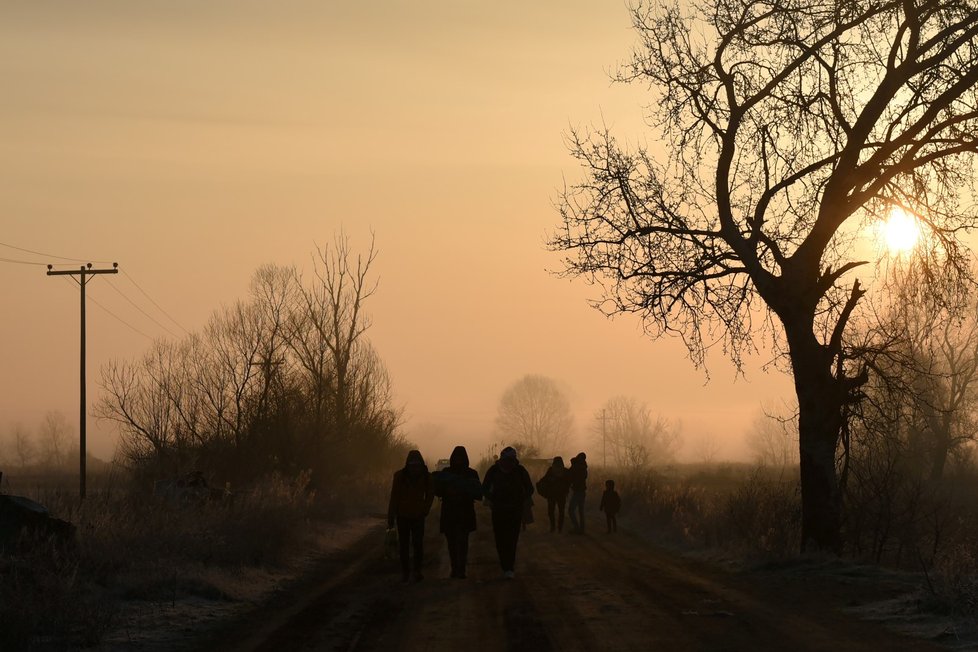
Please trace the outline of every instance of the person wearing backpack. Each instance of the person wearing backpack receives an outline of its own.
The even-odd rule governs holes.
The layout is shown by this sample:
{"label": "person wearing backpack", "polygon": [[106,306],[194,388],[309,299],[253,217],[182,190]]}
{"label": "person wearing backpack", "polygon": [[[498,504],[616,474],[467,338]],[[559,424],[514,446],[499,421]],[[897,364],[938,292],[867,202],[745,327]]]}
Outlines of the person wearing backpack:
{"label": "person wearing backpack", "polygon": [[572,534],[584,534],[584,506],[586,494],[586,487],[588,472],[585,453],[581,452],[571,460],[569,475],[569,481],[571,494],[569,504],[569,517],[573,527]]}
{"label": "person wearing backpack", "polygon": [[434,485],[435,495],[441,498],[440,530],[445,536],[451,564],[451,578],[463,579],[466,577],[466,571],[469,536],[476,528],[476,518],[473,502],[482,498],[482,485],[477,471],[469,467],[469,460],[466,449],[462,446],[456,446],[449,459],[449,466],[434,474]]}
{"label": "person wearing backpack", "polygon": [[516,449],[508,446],[502,450],[497,461],[486,473],[483,483],[482,489],[492,511],[492,522],[495,541],[503,576],[508,579],[513,579],[517,546],[523,520],[524,505],[534,492],[533,484],[526,469],[519,463]]}
{"label": "person wearing backpack", "polygon": [[556,456],[544,475],[537,483],[536,487],[539,494],[547,500],[547,506],[550,525],[550,532],[561,532],[564,521],[566,500],[569,489],[569,478],[568,471],[564,465],[562,457]]}
{"label": "person wearing backpack", "polygon": [[422,580],[423,544],[425,519],[429,512],[434,498],[432,479],[420,452],[412,449],[407,455],[405,466],[396,472],[393,477],[388,512],[388,529],[392,529],[396,525],[398,533],[399,550],[404,582],[412,578],[409,551],[413,546],[413,580],[418,581]]}

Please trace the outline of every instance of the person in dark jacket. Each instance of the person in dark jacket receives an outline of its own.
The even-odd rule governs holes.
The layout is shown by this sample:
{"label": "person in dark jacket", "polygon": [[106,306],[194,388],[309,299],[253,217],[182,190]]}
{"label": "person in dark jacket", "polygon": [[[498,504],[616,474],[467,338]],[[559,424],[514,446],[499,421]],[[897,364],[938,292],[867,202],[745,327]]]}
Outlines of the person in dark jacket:
{"label": "person in dark jacket", "polygon": [[565,509],[570,480],[568,471],[564,465],[562,457],[558,456],[553,459],[552,464],[541,479],[537,482],[537,492],[547,500],[547,506],[550,525],[550,532],[561,532],[564,523]]}
{"label": "person in dark jacket", "polygon": [[522,524],[525,505],[535,491],[527,470],[518,462],[517,451],[512,447],[506,447],[501,451],[499,459],[486,473],[482,486],[483,494],[489,502],[492,512],[493,529],[497,551],[504,577],[510,579],[514,577],[516,550]]}
{"label": "person in dark jacket", "polygon": [[482,498],[482,488],[478,472],[470,467],[466,449],[462,446],[456,446],[449,459],[449,466],[433,475],[435,495],[441,497],[440,530],[445,536],[451,563],[451,577],[461,579],[466,578],[466,570],[469,536],[476,528],[476,520],[473,502]]}
{"label": "person in dark jacket", "polygon": [[605,484],[606,488],[602,495],[599,507],[599,510],[605,512],[607,523],[608,533],[617,532],[617,514],[620,510],[621,506],[621,500],[619,495],[615,488],[615,484],[614,480],[607,480]]}
{"label": "person in dark jacket", "polygon": [[409,556],[410,548],[413,548],[413,580],[420,581],[423,577],[422,572],[424,528],[425,519],[429,512],[434,498],[432,478],[419,451],[411,450],[407,455],[405,466],[394,474],[392,484],[388,513],[388,528],[398,527],[399,551],[404,581],[411,579],[411,568]]}
{"label": "person in dark jacket", "polygon": [[581,452],[571,460],[569,475],[570,490],[569,515],[573,529],[573,533],[584,534],[584,506],[586,491],[586,484],[588,473],[585,453]]}

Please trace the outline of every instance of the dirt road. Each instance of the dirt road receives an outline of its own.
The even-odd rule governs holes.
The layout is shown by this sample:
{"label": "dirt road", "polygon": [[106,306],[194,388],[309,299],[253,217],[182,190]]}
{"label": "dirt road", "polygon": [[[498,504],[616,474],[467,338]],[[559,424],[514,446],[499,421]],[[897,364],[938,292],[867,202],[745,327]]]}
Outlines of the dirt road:
{"label": "dirt road", "polygon": [[[468,580],[448,579],[448,563],[441,537],[429,531],[426,551],[429,561],[423,582],[402,585],[397,563],[381,559],[381,529],[344,557],[337,559],[328,580],[308,588],[304,595],[286,596],[265,615],[257,616],[221,635],[218,650],[535,650],[619,650],[788,651],[938,650],[932,643],[900,637],[842,612],[847,596],[826,590],[818,584],[787,587],[768,577],[726,573],[664,552],[629,534],[608,535],[595,531],[583,536],[550,534],[542,524],[533,524],[520,540],[515,580],[501,578],[487,517],[472,540]],[[431,517],[428,530],[436,530],[437,519]]]}

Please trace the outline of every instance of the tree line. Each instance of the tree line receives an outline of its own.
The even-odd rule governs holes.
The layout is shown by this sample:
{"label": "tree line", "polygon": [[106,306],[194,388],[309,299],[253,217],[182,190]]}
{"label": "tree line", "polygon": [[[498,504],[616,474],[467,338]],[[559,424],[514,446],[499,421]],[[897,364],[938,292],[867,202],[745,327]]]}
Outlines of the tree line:
{"label": "tree line", "polygon": [[378,287],[371,270],[377,255],[373,240],[365,253],[354,252],[347,236],[340,235],[328,246],[316,250],[312,275],[306,276],[293,267],[263,266],[254,273],[248,298],[216,310],[201,331],[177,341],[159,340],[138,360],[111,361],[101,369],[103,395],[96,408],[97,416],[117,423],[120,431],[119,457],[135,471],[159,477],[198,470],[223,480],[245,481],[276,472],[291,476],[308,470],[316,484],[323,485],[340,478],[358,477],[392,466],[405,447],[398,432],[402,413],[393,403],[391,380],[381,358],[365,336],[371,324],[364,307]]}

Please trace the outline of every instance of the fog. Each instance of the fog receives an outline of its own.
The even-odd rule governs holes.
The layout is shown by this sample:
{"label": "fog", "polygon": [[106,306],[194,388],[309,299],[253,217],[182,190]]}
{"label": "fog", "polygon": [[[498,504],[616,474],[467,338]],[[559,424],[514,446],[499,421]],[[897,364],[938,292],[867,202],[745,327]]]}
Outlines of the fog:
{"label": "fog", "polygon": [[[618,5],[520,5],[518,22],[511,3],[481,7],[439,2],[388,6],[382,11],[289,2],[272,7],[185,3],[122,5],[107,3],[5,6],[0,12],[0,80],[9,93],[0,110],[0,215],[0,270],[5,274],[0,427],[36,427],[52,409],[76,422],[78,394],[78,288],[64,278],[46,277],[44,264],[77,265],[77,260],[117,261],[125,274],[94,279],[88,287],[88,405],[99,400],[99,370],[110,361],[141,357],[154,341],[201,331],[212,312],[245,296],[253,271],[267,263],[309,270],[314,252],[342,229],[360,249],[376,235],[378,289],[365,308],[373,320],[368,336],[390,373],[396,404],[403,409],[403,433],[430,459],[445,457],[455,443],[480,452],[500,437],[495,418],[506,387],[529,373],[551,377],[565,388],[573,414],[572,449],[592,446],[596,410],[614,396],[633,396],[665,419],[682,423],[681,459],[695,460],[700,439],[716,438],[720,458],[745,459],[744,437],[761,403],[783,401],[791,386],[782,374],[761,369],[774,355],[764,351],[738,376],[719,350],[708,358],[709,373],[692,367],[679,340],[649,341],[633,318],[607,319],[587,305],[593,289],[554,275],[561,262],[544,244],[558,222],[553,198],[577,171],[563,140],[568,127],[604,122],[636,135],[642,133],[641,89],[609,85],[608,70],[633,41],[627,14]],[[115,428],[89,416],[91,452],[108,459],[115,449]]]}

